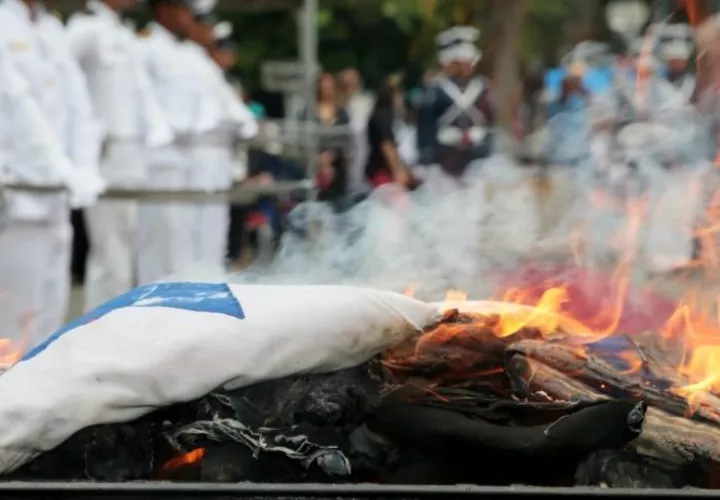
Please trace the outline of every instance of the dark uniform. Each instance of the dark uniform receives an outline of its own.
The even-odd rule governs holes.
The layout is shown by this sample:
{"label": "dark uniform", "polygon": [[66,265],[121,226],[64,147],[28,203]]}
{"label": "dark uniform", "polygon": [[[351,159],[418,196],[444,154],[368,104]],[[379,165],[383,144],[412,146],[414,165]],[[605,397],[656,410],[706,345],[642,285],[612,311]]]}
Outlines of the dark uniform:
{"label": "dark uniform", "polygon": [[439,164],[447,173],[456,176],[461,176],[472,161],[488,157],[492,152],[492,128],[495,118],[489,94],[489,83],[483,78],[473,78],[464,82],[443,77],[426,91],[425,100],[419,111],[418,122],[418,145],[421,165]]}
{"label": "dark uniform", "polygon": [[[457,177],[462,176],[469,164],[475,160],[488,157],[492,152],[492,128],[495,118],[490,97],[490,83],[482,77],[457,78],[446,75],[433,82],[426,90],[424,98],[418,113],[417,134],[417,143],[420,165],[439,165],[449,174]],[[453,63],[458,62],[475,65],[480,58],[480,51],[474,46],[480,34],[474,27],[454,27],[440,34],[437,39],[439,60],[450,74]]]}

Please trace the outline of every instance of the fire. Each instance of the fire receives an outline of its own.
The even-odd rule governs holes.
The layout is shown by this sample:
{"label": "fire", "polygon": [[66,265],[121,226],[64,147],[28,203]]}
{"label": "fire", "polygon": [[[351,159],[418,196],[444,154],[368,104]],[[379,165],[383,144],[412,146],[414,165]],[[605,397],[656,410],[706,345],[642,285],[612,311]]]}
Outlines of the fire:
{"label": "fire", "polygon": [[[20,361],[28,348],[30,347],[29,342],[35,326],[36,313],[28,311],[21,314],[18,319],[18,323],[20,327],[20,338],[16,340],[5,338],[0,338],[0,373],[1,373]],[[7,296],[3,295],[0,300],[6,300]]]}
{"label": "fire", "polygon": [[[577,264],[573,270],[564,269],[536,272],[530,269],[500,281],[506,283],[494,297],[496,310],[491,311],[494,320],[478,319],[478,325],[500,338],[512,336],[526,329],[536,329],[545,338],[561,338],[580,347],[600,342],[613,336],[638,334],[650,331],[666,357],[666,372],[676,374],[670,377],[670,391],[685,397],[691,410],[702,403],[703,395],[720,389],[720,296],[708,296],[706,283],[685,282],[681,298],[675,302],[633,287],[631,278],[638,254],[638,241],[645,222],[651,215],[644,200],[627,203],[625,208],[626,224],[617,234],[620,258],[613,272],[608,274],[594,273],[582,267],[582,238],[572,237],[570,243]],[[696,269],[707,271],[712,283],[718,269],[714,237],[720,224],[720,192],[714,198],[706,218],[706,227],[697,229],[695,234],[703,242],[703,257],[696,262]],[[624,352],[613,352],[612,356],[626,365],[625,374],[639,373],[645,362],[635,349]],[[448,290],[444,304],[445,310],[461,307],[464,301],[472,312],[472,302],[467,302],[467,294],[459,290]],[[441,342],[464,331],[462,327],[441,328],[426,340]]]}
{"label": "fire", "polygon": [[205,448],[198,448],[185,454],[170,460],[161,467],[161,471],[165,472],[196,463],[203,459],[206,453]]}

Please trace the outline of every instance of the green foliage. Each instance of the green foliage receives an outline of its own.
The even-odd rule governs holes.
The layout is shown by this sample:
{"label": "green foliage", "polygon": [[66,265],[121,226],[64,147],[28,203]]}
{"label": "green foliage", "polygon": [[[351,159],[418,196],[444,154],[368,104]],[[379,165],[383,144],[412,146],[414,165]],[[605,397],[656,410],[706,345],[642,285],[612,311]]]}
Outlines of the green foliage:
{"label": "green foliage", "polygon": [[[439,31],[453,24],[472,23],[483,31],[482,43],[486,45],[493,34],[490,26],[499,3],[510,0],[320,0],[320,11],[318,17],[321,62],[326,70],[335,71],[348,66],[357,66],[372,84],[389,73],[403,70],[416,77],[424,66],[434,61],[434,38]],[[234,22],[239,51],[238,55],[243,78],[256,83],[260,61],[272,59],[293,59],[297,57],[297,31],[294,12],[240,13],[228,17]],[[571,12],[573,2],[590,0],[528,0],[529,4],[521,42],[523,60],[527,61],[536,55],[551,52],[561,43],[563,22]]]}
{"label": "green foliage", "polygon": [[523,62],[527,63],[537,56],[541,56],[545,58],[558,49],[562,42],[563,35],[562,24],[570,16],[573,5],[573,0],[530,0],[530,3],[523,28],[523,34],[521,42],[521,55]]}

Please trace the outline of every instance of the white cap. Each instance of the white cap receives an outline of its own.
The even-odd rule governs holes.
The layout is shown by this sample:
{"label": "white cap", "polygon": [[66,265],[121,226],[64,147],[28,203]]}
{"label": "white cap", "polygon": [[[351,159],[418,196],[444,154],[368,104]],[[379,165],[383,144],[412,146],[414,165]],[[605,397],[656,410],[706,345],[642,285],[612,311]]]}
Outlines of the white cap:
{"label": "white cap", "polygon": [[662,58],[666,61],[676,59],[680,59],[685,60],[689,59],[693,51],[693,32],[690,25],[683,23],[678,23],[674,24],[661,24],[657,26],[657,35],[659,38],[659,51]]}
{"label": "white cap", "polygon": [[607,44],[591,41],[584,41],[579,43],[568,53],[561,58],[561,65],[576,73],[579,71],[579,68],[585,68],[589,66],[593,66],[602,57],[608,54],[608,48]]}
{"label": "white cap", "polygon": [[471,26],[455,26],[440,33],[436,38],[436,44],[441,51],[446,46],[455,43],[464,42],[473,44],[478,42],[480,35],[480,30]]}
{"label": "white cap", "polygon": [[221,40],[226,39],[231,37],[233,33],[233,26],[231,22],[227,21],[223,21],[216,24],[213,29],[214,36],[216,40]]}
{"label": "white cap", "polygon": [[662,43],[661,52],[663,59],[667,61],[680,59],[683,60],[688,60],[692,54],[693,48],[692,44],[688,42],[679,40],[674,40],[674,41]]}
{"label": "white cap", "polygon": [[451,63],[454,61],[467,61],[474,65],[481,59],[482,53],[474,44],[465,43],[461,43],[442,50],[438,51],[438,60],[443,66]]}
{"label": "white cap", "polygon": [[196,14],[201,15],[206,15],[210,13],[215,9],[218,0],[193,0],[193,9]]}
{"label": "white cap", "polygon": [[442,65],[446,65],[454,61],[466,61],[475,64],[480,60],[482,54],[475,44],[479,38],[480,32],[478,29],[470,26],[458,26],[449,29],[439,34],[436,39],[436,43],[438,47],[438,60]]}

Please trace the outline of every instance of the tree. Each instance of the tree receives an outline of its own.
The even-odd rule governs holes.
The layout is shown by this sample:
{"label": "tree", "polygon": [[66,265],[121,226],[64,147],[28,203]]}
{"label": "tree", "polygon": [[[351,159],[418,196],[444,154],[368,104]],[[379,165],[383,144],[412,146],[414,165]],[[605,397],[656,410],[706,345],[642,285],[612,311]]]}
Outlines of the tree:
{"label": "tree", "polygon": [[[487,53],[483,64],[489,74],[498,60],[497,54],[501,39],[510,40],[503,34],[502,12],[515,12],[506,6],[516,0],[320,0],[320,10],[318,18],[321,63],[328,71],[335,71],[347,66],[357,66],[372,85],[385,75],[402,69],[408,76],[408,81],[414,80],[427,65],[435,62],[435,35],[452,24],[473,24],[482,30],[481,45]],[[297,32],[293,11],[227,13],[225,17],[234,22],[243,79],[256,82],[261,61],[271,59],[292,59],[297,57]],[[517,18],[522,22],[515,24],[513,38],[518,40],[514,58],[521,67],[540,55],[546,61],[563,42],[563,24],[572,12],[572,6],[582,2],[570,0],[518,0],[524,13]],[[597,0],[582,0],[591,4]]]}

